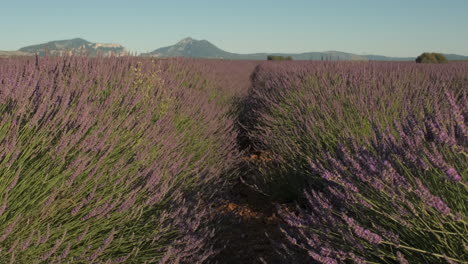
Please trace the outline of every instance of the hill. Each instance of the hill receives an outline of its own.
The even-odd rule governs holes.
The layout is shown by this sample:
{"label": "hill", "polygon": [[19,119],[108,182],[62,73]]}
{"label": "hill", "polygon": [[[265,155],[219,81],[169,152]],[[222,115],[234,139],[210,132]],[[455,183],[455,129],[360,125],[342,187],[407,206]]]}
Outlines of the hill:
{"label": "hill", "polygon": [[238,54],[230,53],[222,50],[206,40],[196,40],[189,37],[178,42],[174,45],[160,48],[148,53],[141,54],[142,56],[161,57],[183,57],[206,58],[212,58],[235,59],[238,57]]}
{"label": "hill", "polygon": [[141,54],[141,56],[158,57],[162,58],[175,57],[209,58],[244,60],[265,60],[268,55],[286,56],[290,56],[295,60],[367,60],[366,58],[358,55],[342,52],[335,51],[319,52],[312,52],[295,54],[293,53],[264,53],[240,54],[228,52],[223,50],[206,40],[198,40],[188,37],[171,46],[160,48],[148,53]]}
{"label": "hill", "polygon": [[409,58],[389,57],[377,55],[360,55],[338,51],[313,52],[299,53],[263,53],[241,54],[228,52],[220,48],[206,40],[197,40],[189,37],[180,41],[173,45],[157,49],[151,52],[139,54],[142,56],[157,57],[161,58],[176,57],[209,58],[241,60],[266,60],[268,55],[281,56],[290,56],[295,60],[360,60],[364,61],[371,60],[394,61],[410,61],[415,59],[413,58]]}
{"label": "hill", "polygon": [[78,54],[82,53],[92,55],[90,56],[95,56],[99,54],[104,56],[108,56],[112,55],[119,56],[128,55],[128,52],[122,45],[113,43],[95,43],[79,38],[73,38],[75,39],[54,41],[25,47],[19,49],[20,52],[23,52],[33,54],[37,53],[42,56],[45,55],[45,50],[47,49],[50,55]]}
{"label": "hill", "polygon": [[[416,57],[393,57],[378,55],[361,55],[338,51],[311,52],[299,53],[260,53],[242,54],[229,52],[220,48],[206,40],[197,40],[190,37],[187,37],[173,45],[159,48],[147,53],[141,53],[139,56],[164,58],[177,57],[202,58],[215,59],[244,60],[266,60],[269,55],[291,57],[295,60],[316,60],[331,61],[344,60],[348,61],[352,60],[361,61],[414,61]],[[83,53],[91,56],[95,56],[99,54],[105,56],[122,56],[130,54],[126,48],[119,44],[111,43],[95,43],[79,38],[66,40],[52,41],[45,43],[33,45],[21,48],[17,51],[0,51],[0,57],[8,57],[33,55],[37,53],[42,56],[45,55],[46,47],[50,55],[78,54]],[[464,61],[468,60],[468,56],[453,54],[444,54],[449,61]]]}
{"label": "hill", "polygon": [[460,60],[466,61],[468,60],[468,56],[453,54],[443,54],[449,61],[453,61]]}
{"label": "hill", "polygon": [[0,57],[11,57],[26,56],[30,56],[31,54],[26,52],[18,51],[0,51]]}

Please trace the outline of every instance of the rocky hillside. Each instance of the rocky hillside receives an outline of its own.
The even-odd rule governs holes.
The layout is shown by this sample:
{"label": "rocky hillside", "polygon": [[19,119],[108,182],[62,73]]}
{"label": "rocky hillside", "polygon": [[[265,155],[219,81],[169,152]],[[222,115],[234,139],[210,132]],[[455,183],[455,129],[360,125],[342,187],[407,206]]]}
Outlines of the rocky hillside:
{"label": "rocky hillside", "polygon": [[45,55],[46,50],[51,55],[57,55],[55,56],[70,54],[81,54],[79,53],[87,54],[91,56],[101,55],[104,56],[112,56],[110,55],[119,56],[128,55],[128,52],[122,45],[113,43],[95,43],[79,38],[74,38],[76,39],[53,41],[41,44],[33,45],[21,48],[19,51],[31,54],[39,53],[37,54],[41,55]]}

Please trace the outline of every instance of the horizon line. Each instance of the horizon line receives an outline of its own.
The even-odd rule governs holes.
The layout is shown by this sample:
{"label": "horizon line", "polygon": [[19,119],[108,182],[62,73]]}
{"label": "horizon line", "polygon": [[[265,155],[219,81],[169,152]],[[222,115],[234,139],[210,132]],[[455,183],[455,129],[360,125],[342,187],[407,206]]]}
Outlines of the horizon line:
{"label": "horizon line", "polygon": [[261,51],[244,53],[234,52],[228,51],[221,48],[206,39],[196,39],[189,36],[182,39],[178,41],[171,45],[166,46],[162,46],[152,50],[143,52],[129,49],[125,46],[117,42],[96,42],[90,41],[80,36],[81,37],[76,37],[65,39],[52,40],[36,44],[33,44],[21,47],[15,50],[5,50],[1,49],[0,51],[7,52],[14,52],[27,47],[39,45],[43,45],[54,42],[74,40],[83,40],[91,43],[114,44],[118,44],[127,50],[128,53],[132,53],[135,52],[139,55],[152,52],[158,49],[163,48],[170,47],[175,45],[183,41],[188,39],[196,41],[205,41],[226,52],[241,55],[267,54],[285,54],[298,55],[308,53],[317,53],[340,52],[354,55],[363,56],[382,56],[392,58],[415,58],[421,54],[427,52],[431,52],[440,53],[446,55],[453,55],[464,56],[468,57],[467,55],[460,53],[447,52],[439,51],[424,51],[416,55],[407,56],[397,55],[386,55],[375,53],[356,53],[348,51],[340,50],[332,49],[334,50],[311,51],[291,52],[277,52],[279,51],[269,52]]}

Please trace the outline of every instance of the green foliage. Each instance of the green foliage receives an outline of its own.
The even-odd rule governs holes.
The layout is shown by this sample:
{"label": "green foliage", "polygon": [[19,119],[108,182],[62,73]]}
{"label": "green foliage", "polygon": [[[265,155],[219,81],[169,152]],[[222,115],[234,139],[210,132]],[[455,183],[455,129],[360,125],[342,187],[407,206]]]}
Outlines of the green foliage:
{"label": "green foliage", "polygon": [[293,60],[291,56],[281,56],[269,55],[267,58],[267,60],[280,61],[289,60]]}
{"label": "green foliage", "polygon": [[448,61],[446,57],[442,54],[438,53],[424,53],[422,54],[416,58],[416,62],[419,63],[447,63]]}

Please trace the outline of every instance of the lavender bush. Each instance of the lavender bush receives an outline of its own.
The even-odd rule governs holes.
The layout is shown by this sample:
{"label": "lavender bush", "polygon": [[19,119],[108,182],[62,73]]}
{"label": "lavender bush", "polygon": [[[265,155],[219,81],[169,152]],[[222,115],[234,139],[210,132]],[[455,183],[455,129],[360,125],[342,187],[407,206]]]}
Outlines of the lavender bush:
{"label": "lavender bush", "polygon": [[234,175],[233,168],[239,154],[235,148],[236,136],[232,129],[232,120],[227,117],[227,110],[211,100],[213,89],[203,75],[193,70],[193,63],[185,60],[168,60],[156,61],[133,58],[104,58],[64,57],[60,58],[30,58],[3,60],[0,64],[0,176],[0,263],[7,263],[201,263],[214,253],[207,242],[213,234],[212,228],[206,224],[214,221],[210,206],[228,179]]}
{"label": "lavender bush", "polygon": [[[309,174],[320,176],[325,183],[322,190],[308,189],[305,193],[306,203],[293,212],[280,209],[280,213],[285,221],[284,231],[292,245],[304,249],[312,260],[321,263],[423,263],[466,263],[468,259],[466,254],[468,209],[466,205],[468,166],[468,112],[465,104],[459,105],[451,93],[447,91],[446,96],[450,111],[445,117],[435,105],[433,114],[427,114],[424,123],[418,123],[412,116],[401,122],[396,120],[393,127],[397,134],[376,125],[370,145],[361,145],[355,140],[340,144],[335,152],[326,152],[324,161],[310,156],[309,163],[310,167]],[[462,97],[462,102],[466,102],[466,92]]]}
{"label": "lavender bush", "polygon": [[441,113],[447,116],[449,112],[444,91],[449,90],[453,95],[455,101],[461,103],[463,93],[468,87],[468,64],[430,65],[416,65],[412,63],[344,62],[283,62],[281,63],[264,63],[258,66],[252,77],[252,88],[244,100],[240,116],[241,130],[241,144],[252,152],[265,154],[270,162],[253,164],[257,171],[256,176],[248,179],[249,183],[256,186],[268,196],[285,201],[297,200],[301,195],[302,190],[308,186],[319,188],[322,182],[319,178],[310,176],[308,159],[326,160],[325,153],[334,151],[340,144],[342,138],[351,138],[359,145],[373,137],[373,121],[384,129],[391,127],[394,120],[403,120],[412,115],[416,123],[424,119],[424,111],[434,113],[433,103],[437,103]]}
{"label": "lavender bush", "polygon": [[311,262],[326,263],[466,263],[467,228],[466,185],[468,161],[468,107],[467,103],[468,73],[467,64],[424,67],[409,63],[296,63],[264,64],[258,66],[252,77],[253,86],[244,102],[241,118],[243,141],[251,150],[268,156],[263,162],[253,161],[252,165],[258,174],[246,180],[265,194],[275,199],[298,202],[296,209],[279,204],[279,213],[283,220],[282,230],[290,242],[281,246],[281,253],[294,255],[298,248],[308,253]]}

